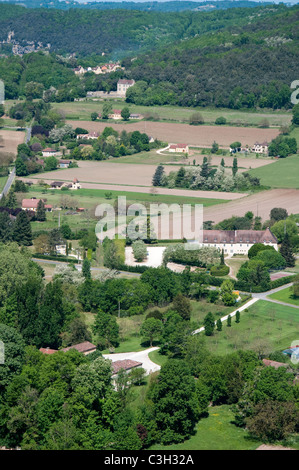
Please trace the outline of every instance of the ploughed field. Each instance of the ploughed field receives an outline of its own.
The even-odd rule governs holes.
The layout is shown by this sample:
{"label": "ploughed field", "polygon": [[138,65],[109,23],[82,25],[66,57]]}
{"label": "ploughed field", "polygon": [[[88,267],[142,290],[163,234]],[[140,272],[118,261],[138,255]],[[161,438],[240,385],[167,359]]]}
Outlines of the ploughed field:
{"label": "ploughed field", "polygon": [[192,126],[188,124],[174,123],[168,123],[145,121],[141,121],[133,123],[125,123],[121,122],[117,123],[89,121],[74,121],[70,120],[67,124],[71,124],[73,128],[80,127],[87,129],[90,132],[94,131],[101,133],[107,126],[112,127],[120,132],[123,130],[130,132],[137,130],[143,132],[156,139],[169,143],[184,143],[190,145],[205,147],[211,147],[215,140],[222,148],[229,148],[231,143],[237,141],[241,142],[243,146],[247,145],[252,146],[256,141],[261,142],[265,141],[269,142],[279,134],[279,128],[268,128],[264,129],[260,128],[222,126],[210,126],[206,125]]}

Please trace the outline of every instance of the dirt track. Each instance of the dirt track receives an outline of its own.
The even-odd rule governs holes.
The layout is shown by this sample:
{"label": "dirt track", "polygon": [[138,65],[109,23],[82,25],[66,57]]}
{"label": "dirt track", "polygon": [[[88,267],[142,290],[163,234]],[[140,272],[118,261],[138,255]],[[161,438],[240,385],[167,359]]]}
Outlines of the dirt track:
{"label": "dirt track", "polygon": [[81,127],[91,131],[102,132],[106,126],[112,127],[120,132],[123,130],[130,132],[137,130],[145,133],[153,137],[168,143],[184,143],[197,146],[210,147],[215,140],[221,146],[227,148],[232,142],[239,141],[244,145],[252,146],[257,141],[261,142],[265,141],[269,142],[279,134],[279,129],[269,129],[223,126],[191,126],[188,124],[170,123],[143,121],[125,124],[121,123],[111,123],[87,121],[68,121],[74,128]]}

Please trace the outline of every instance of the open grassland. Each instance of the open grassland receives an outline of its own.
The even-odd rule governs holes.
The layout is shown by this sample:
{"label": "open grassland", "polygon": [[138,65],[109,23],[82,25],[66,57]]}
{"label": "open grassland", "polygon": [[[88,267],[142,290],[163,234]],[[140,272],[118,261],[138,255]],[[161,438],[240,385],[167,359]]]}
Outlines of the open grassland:
{"label": "open grassland", "polygon": [[229,405],[209,407],[209,416],[200,420],[197,424],[194,436],[182,443],[165,446],[161,445],[155,445],[150,448],[152,450],[175,451],[212,450],[255,450],[262,442],[250,438],[248,433],[245,429],[238,427],[233,424],[234,415]]}
{"label": "open grassland", "polygon": [[6,176],[2,176],[4,177],[0,177],[0,194],[4,188],[8,177]]}
{"label": "open grassland", "polygon": [[206,337],[206,345],[214,354],[227,354],[238,349],[244,349],[257,351],[261,351],[265,354],[275,351],[280,351],[289,347],[292,342],[298,338],[299,332],[299,309],[282,305],[267,301],[259,300],[246,311],[241,312],[240,324],[235,323],[235,318],[232,318],[232,326],[228,328],[225,321],[221,332],[216,331],[214,336]]}
{"label": "open grassland", "polygon": [[0,137],[2,137],[4,141],[0,143],[0,152],[7,152],[12,153],[16,155],[18,145],[23,143],[25,139],[25,135],[24,131],[1,129],[0,132]]}
{"label": "open grassland", "polygon": [[279,134],[279,128],[271,128],[267,129],[259,128],[224,126],[211,126],[207,125],[197,126],[191,126],[188,124],[146,121],[123,123],[112,123],[89,121],[70,120],[69,122],[74,128],[79,127],[86,128],[89,132],[93,131],[101,133],[108,125],[118,131],[126,130],[127,132],[138,131],[143,132],[156,139],[169,143],[185,143],[192,146],[211,147],[215,140],[222,148],[228,148],[232,142],[239,141],[244,145],[252,146],[257,141],[270,141]]}
{"label": "open grassland", "polygon": [[293,297],[292,289],[289,286],[288,288],[281,290],[273,294],[269,295],[269,298],[287,303],[294,305],[299,306],[299,298]]}
{"label": "open grassland", "polygon": [[[270,126],[275,126],[279,127],[283,125],[289,125],[291,121],[291,113],[280,111],[275,112],[271,111],[260,111],[256,112],[250,111],[241,111],[225,109],[193,108],[189,108],[169,106],[141,106],[127,103],[121,99],[109,100],[114,108],[121,109],[128,105],[131,113],[138,113],[142,115],[152,115],[157,119],[169,121],[188,122],[191,116],[196,112],[200,112],[203,118],[206,123],[213,124],[218,117],[225,117],[228,124],[243,125],[248,125],[259,126],[262,120],[267,119]],[[61,110],[68,119],[90,120],[90,116],[92,112],[102,112],[103,105],[103,101],[97,101],[87,100],[82,102],[56,103],[52,104],[53,108]]]}
{"label": "open grassland", "polygon": [[299,189],[299,180],[298,176],[299,172],[299,155],[294,155],[286,158],[282,158],[277,160],[271,165],[264,166],[260,168],[253,169],[250,171],[250,175],[260,178],[260,181],[263,186],[268,186],[272,188],[290,188]]}

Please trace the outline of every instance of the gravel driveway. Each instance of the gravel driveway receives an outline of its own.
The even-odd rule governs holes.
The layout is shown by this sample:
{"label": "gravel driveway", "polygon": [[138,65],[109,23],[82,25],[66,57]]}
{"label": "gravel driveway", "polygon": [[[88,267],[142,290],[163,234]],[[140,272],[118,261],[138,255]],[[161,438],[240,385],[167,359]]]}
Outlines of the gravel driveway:
{"label": "gravel driveway", "polygon": [[146,350],[141,351],[137,352],[119,353],[113,354],[104,354],[103,357],[109,359],[113,362],[120,360],[131,359],[142,363],[142,367],[146,370],[146,375],[160,370],[161,367],[157,364],[151,361],[148,356],[149,353],[160,348],[157,347],[153,347]]}

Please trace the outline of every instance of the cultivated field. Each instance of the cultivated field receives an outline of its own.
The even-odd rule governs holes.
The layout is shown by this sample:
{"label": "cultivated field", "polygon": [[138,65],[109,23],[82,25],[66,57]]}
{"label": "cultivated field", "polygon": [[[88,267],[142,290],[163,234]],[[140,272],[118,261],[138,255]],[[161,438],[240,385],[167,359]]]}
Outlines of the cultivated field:
{"label": "cultivated field", "polygon": [[85,128],[89,131],[102,132],[107,126],[112,127],[120,132],[123,130],[130,132],[137,130],[167,143],[186,143],[194,146],[211,147],[215,140],[222,148],[228,148],[232,142],[239,141],[244,145],[252,146],[257,141],[261,142],[265,141],[269,142],[279,134],[279,129],[273,129],[250,128],[242,127],[214,126],[202,125],[204,126],[191,126],[187,124],[142,121],[133,123],[112,123],[85,121],[80,121],[68,121],[74,128],[79,127]]}
{"label": "cultivated field", "polygon": [[24,142],[25,136],[24,132],[22,131],[6,130],[0,130],[0,137],[3,137],[3,141],[0,145],[0,151],[3,152],[7,152],[16,154],[17,152],[17,146],[22,143]]}
{"label": "cultivated field", "polygon": [[299,212],[299,190],[287,189],[276,189],[274,190],[264,191],[233,201],[226,203],[226,204],[204,209],[204,220],[211,220],[217,223],[226,218],[234,216],[244,216],[247,211],[252,211],[255,216],[261,216],[263,221],[269,219],[269,215],[272,208],[277,207],[288,209],[287,210],[289,214],[295,214]]}
{"label": "cultivated field", "polygon": [[[79,168],[59,170],[39,174],[30,176],[27,180],[43,180],[48,183],[55,181],[71,181],[76,177],[85,189],[101,189],[121,191],[128,191],[150,193],[152,192],[152,178],[157,166],[145,165],[113,163],[104,161],[100,162],[88,161],[78,161]],[[236,193],[209,191],[200,191],[179,189],[155,188],[155,194],[179,196],[230,200],[246,196],[240,193]],[[178,166],[165,166],[165,172],[168,173],[172,170],[177,170]]]}

